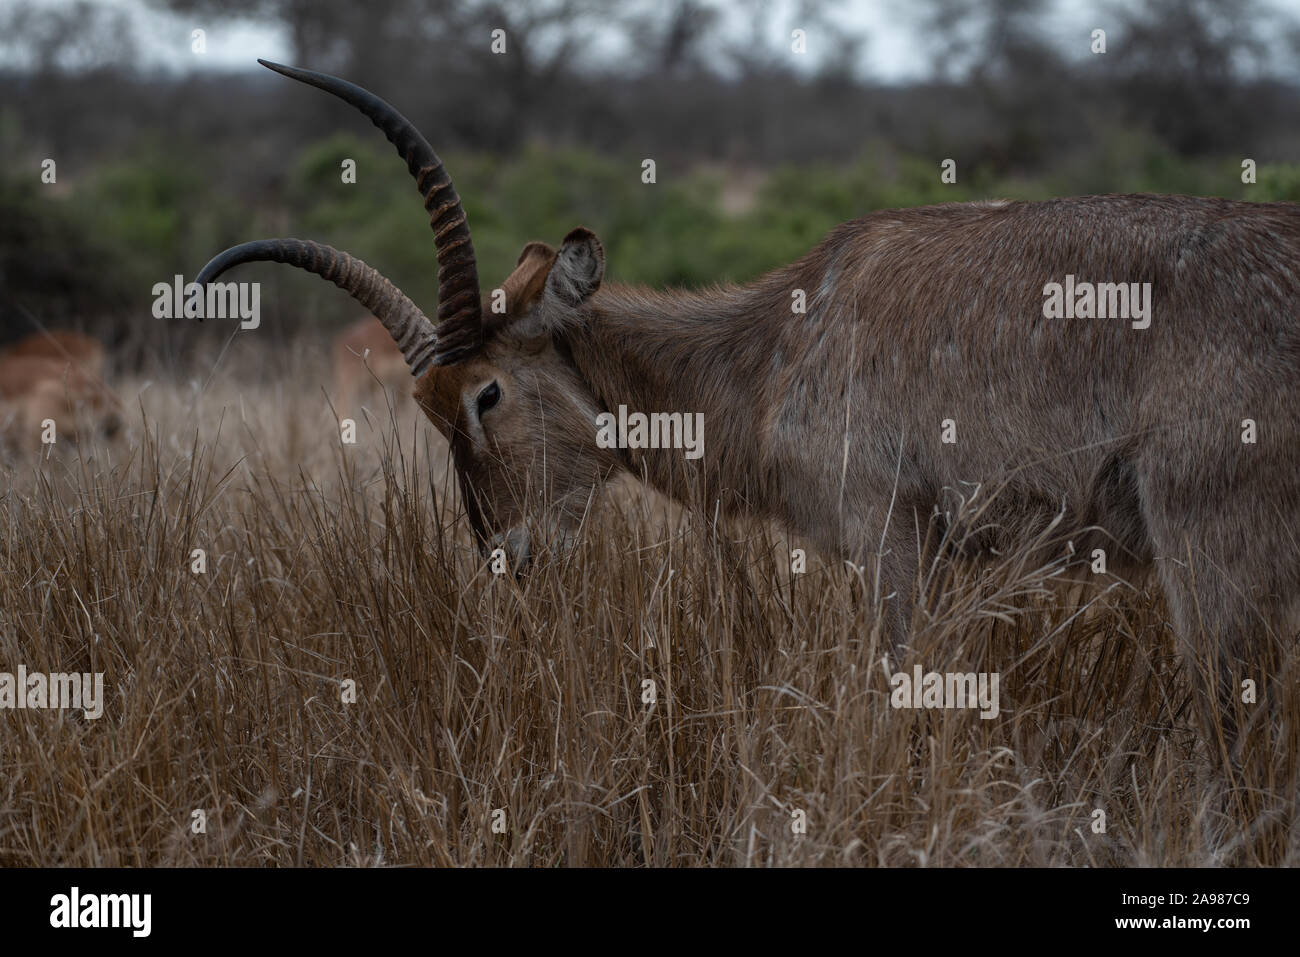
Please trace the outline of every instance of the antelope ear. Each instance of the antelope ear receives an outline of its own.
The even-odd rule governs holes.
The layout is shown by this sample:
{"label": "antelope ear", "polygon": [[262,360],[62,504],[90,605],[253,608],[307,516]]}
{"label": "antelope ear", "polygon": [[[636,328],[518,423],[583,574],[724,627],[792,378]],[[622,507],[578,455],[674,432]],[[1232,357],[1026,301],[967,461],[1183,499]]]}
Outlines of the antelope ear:
{"label": "antelope ear", "polygon": [[543,276],[548,269],[556,254],[555,249],[545,242],[533,241],[526,244],[516,262],[516,268],[523,267],[528,263],[527,271],[531,273],[534,269],[543,265],[546,267],[542,269]]}
{"label": "antelope ear", "polygon": [[565,238],[547,278],[545,291],[565,305],[572,307],[579,305],[592,295],[600,285],[604,273],[605,257],[603,246],[594,233],[583,226],[571,231]]}
{"label": "antelope ear", "polygon": [[484,310],[484,330],[489,338],[499,328],[522,318],[543,295],[547,277],[557,254],[552,246],[539,242],[530,242],[525,246],[517,260],[516,267],[502,284],[499,290],[494,290],[489,299],[489,307]]}

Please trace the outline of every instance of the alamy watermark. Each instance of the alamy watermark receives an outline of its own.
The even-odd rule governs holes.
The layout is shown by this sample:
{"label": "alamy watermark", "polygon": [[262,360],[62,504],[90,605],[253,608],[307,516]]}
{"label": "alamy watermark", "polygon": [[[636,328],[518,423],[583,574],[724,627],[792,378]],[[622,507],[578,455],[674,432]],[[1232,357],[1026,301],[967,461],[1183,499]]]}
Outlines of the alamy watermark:
{"label": "alamy watermark", "polygon": [[617,416],[610,412],[603,412],[596,416],[597,446],[603,449],[619,448],[642,449],[685,449],[685,459],[699,459],[704,453],[704,413],[656,412],[652,413],[628,412],[626,405],[619,405]]}
{"label": "alamy watermark", "polygon": [[1151,323],[1152,299],[1152,283],[1095,283],[1076,280],[1074,274],[1066,274],[1064,283],[1050,282],[1043,287],[1043,317],[1048,318],[1112,318],[1131,319],[1133,329],[1147,329]]}
{"label": "alamy watermark", "polygon": [[154,298],[152,313],[155,318],[241,319],[240,329],[256,329],[260,324],[260,284],[256,282],[208,282],[205,287],[193,282],[185,283],[182,275],[176,273],[172,283],[160,282],[151,287]]}
{"label": "alamy watermark", "polygon": [[151,936],[151,894],[134,893],[130,894],[83,893],[74,885],[68,894],[56,894],[51,899],[50,927],[58,929],[95,928],[130,928],[134,937],[141,938]]}
{"label": "alamy watermark", "polygon": [[102,716],[104,704],[103,673],[58,673],[28,672],[25,665],[19,665],[16,673],[0,672],[0,710],[82,709],[86,719],[97,719]]}
{"label": "alamy watermark", "polygon": [[999,673],[951,673],[923,672],[921,665],[915,665],[911,674],[901,671],[890,676],[891,694],[891,706],[896,709],[907,708],[980,709],[981,719],[993,719],[1000,713]]}

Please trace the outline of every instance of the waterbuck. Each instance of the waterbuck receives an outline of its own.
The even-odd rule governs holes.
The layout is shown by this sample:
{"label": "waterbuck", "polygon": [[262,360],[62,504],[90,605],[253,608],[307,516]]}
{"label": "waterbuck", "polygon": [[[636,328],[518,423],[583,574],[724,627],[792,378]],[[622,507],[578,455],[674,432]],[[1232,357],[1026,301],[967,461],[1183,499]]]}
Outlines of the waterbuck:
{"label": "waterbuck", "polygon": [[[469,522],[481,544],[504,541],[520,560],[539,530],[563,540],[602,478],[624,468],[669,495],[707,508],[773,519],[828,553],[877,568],[898,637],[906,635],[920,563],[931,556],[926,525],[945,498],[997,485],[974,540],[998,549],[1059,517],[1083,555],[1105,548],[1112,567],[1155,567],[1197,684],[1206,729],[1245,677],[1267,687],[1300,581],[1300,538],[1292,525],[1300,500],[1300,278],[1300,208],[1156,194],[957,204],[877,212],[838,227],[804,257],[749,284],[696,291],[663,291],[604,284],[604,248],[591,230],[576,228],[558,246],[531,241],[502,285],[504,313],[483,305],[469,225],[449,175],[424,137],[386,102],[342,79],[261,61],[271,69],[337,96],[367,115],[404,157],[431,218],[439,267],[437,324],[370,266],[325,245],[294,239],[257,240],[220,253],[196,277],[201,285],[240,263],[273,259],[332,280],[380,318],[412,368],[417,402],[450,444]],[[597,417],[620,409],[704,414],[707,452],[693,461],[675,449],[609,448],[597,441]],[[533,521],[525,503],[546,502],[545,521]]]}

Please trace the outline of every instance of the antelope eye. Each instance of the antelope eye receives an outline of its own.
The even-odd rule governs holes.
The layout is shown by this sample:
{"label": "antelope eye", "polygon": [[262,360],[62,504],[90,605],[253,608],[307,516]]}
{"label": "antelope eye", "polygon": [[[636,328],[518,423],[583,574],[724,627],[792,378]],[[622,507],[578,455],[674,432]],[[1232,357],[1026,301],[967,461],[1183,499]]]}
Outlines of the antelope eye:
{"label": "antelope eye", "polygon": [[498,384],[495,380],[479,392],[477,399],[477,408],[479,416],[497,404],[501,395],[500,389]]}

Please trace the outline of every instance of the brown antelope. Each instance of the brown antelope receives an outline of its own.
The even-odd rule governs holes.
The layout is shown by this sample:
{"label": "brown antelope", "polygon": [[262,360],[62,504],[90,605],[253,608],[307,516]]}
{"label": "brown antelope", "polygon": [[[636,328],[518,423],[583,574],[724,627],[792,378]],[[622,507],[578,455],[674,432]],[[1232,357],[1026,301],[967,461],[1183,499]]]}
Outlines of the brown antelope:
{"label": "brown antelope", "polygon": [[405,359],[382,323],[373,316],[367,315],[352,322],[336,336],[333,346],[333,369],[339,415],[353,415],[358,400],[373,394],[376,387],[400,389],[408,383],[410,371]]}
{"label": "brown antelope", "polygon": [[103,376],[106,364],[106,353],[103,345],[97,340],[84,334],[68,330],[41,330],[30,334],[0,349],[0,355],[12,357],[39,357],[64,360],[75,365],[88,374]]}
{"label": "brown antelope", "polygon": [[[1158,194],[959,204],[877,212],[838,227],[804,257],[749,284],[694,291],[664,291],[605,284],[603,245],[589,229],[573,229],[556,248],[531,241],[501,285],[506,312],[483,308],[469,226],[450,177],[424,137],[388,104],[355,85],[319,73],[263,63],[282,74],[334,94],[367,115],[403,155],[430,215],[439,266],[438,324],[371,267],[328,246],[290,238],[252,242],[225,251],[203,267],[200,285],[242,262],[285,262],[334,281],[379,317],[413,370],[417,402],[450,444],[469,521],[481,544],[502,540],[519,554],[528,551],[527,522],[561,539],[579,520],[592,488],[623,468],[680,501],[774,519],[833,555],[872,565],[895,609],[895,634],[905,638],[919,565],[933,557],[930,516],[961,490],[1000,487],[982,512],[978,541],[1005,548],[1059,517],[1084,555],[1104,547],[1113,566],[1155,567],[1198,685],[1206,728],[1245,676],[1263,687],[1272,676],[1269,653],[1285,648],[1273,625],[1290,620],[1300,588],[1300,322],[1300,208]],[[604,448],[597,440],[596,416],[620,409],[704,413],[708,453],[693,461],[673,449]],[[1106,303],[1075,289],[1094,282],[1119,317],[1101,319]],[[540,526],[525,506],[548,503]]]}
{"label": "brown antelope", "polygon": [[89,336],[64,330],[41,330],[0,350],[0,428],[12,441],[19,436],[33,438],[39,434],[46,419],[53,420],[57,426],[56,436],[75,439],[87,423],[95,431],[112,436],[120,426],[120,402],[103,381],[106,355],[103,345]]}

